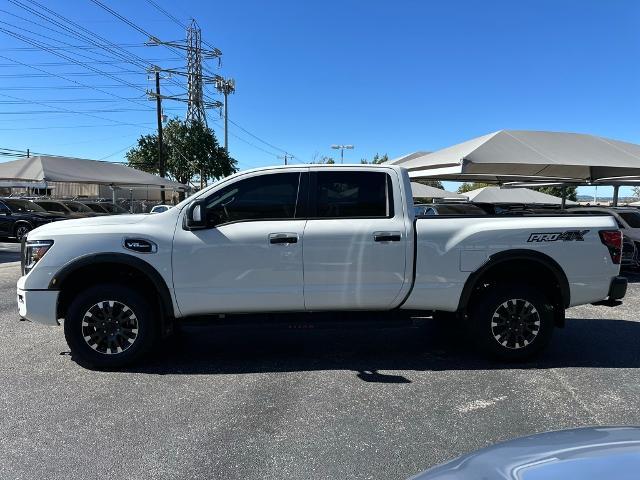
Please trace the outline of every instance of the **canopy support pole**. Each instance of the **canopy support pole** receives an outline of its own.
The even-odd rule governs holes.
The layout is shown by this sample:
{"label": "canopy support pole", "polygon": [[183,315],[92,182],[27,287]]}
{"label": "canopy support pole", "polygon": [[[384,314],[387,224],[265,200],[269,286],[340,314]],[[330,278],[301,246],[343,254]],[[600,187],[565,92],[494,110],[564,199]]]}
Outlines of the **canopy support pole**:
{"label": "canopy support pole", "polygon": [[619,190],[620,186],[618,185],[614,185],[613,190],[612,206],[617,207],[618,205]]}
{"label": "canopy support pole", "polygon": [[566,186],[564,186],[562,188],[562,192],[561,199],[562,199],[561,204],[561,208],[563,211],[566,207],[566,203],[567,191]]}

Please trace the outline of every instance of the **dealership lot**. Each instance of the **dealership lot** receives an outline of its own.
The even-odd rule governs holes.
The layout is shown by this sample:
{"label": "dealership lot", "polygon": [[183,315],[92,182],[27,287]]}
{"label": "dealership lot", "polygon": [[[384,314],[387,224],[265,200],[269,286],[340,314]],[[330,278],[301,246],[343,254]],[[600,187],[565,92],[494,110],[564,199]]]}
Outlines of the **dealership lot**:
{"label": "dealership lot", "polygon": [[133,370],[118,372],[91,372],[71,362],[61,329],[18,321],[15,300],[15,282],[19,275],[17,243],[0,245],[0,478],[101,478],[106,475],[127,478],[312,478],[403,479],[448,458],[512,437],[553,429],[589,425],[640,424],[640,358],[639,285],[633,277],[624,305],[615,308],[584,306],[569,310],[567,328],[557,331],[551,349],[535,362],[509,367],[480,359],[466,350],[455,330],[431,323],[419,329],[322,331],[298,330],[270,333],[190,327],[165,351]]}

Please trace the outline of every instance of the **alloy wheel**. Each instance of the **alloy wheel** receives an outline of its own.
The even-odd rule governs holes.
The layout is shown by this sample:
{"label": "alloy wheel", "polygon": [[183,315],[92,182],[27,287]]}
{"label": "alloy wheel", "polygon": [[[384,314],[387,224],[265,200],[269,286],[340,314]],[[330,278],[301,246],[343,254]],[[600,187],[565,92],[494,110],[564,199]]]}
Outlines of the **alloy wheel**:
{"label": "alloy wheel", "polygon": [[19,242],[20,241],[29,233],[30,229],[28,226],[23,225],[18,227],[16,230],[16,238]]}
{"label": "alloy wheel", "polygon": [[539,313],[533,304],[526,300],[522,299],[509,299],[498,306],[493,315],[491,321],[491,331],[494,338],[499,344],[506,348],[513,349],[518,349],[526,347],[534,341],[540,332],[541,319]]}
{"label": "alloy wheel", "polygon": [[134,312],[128,306],[121,302],[113,300],[106,300],[97,303],[90,307],[84,315],[81,324],[82,336],[89,347],[100,353],[108,355],[120,354],[130,348],[135,342],[138,337],[138,320]]}

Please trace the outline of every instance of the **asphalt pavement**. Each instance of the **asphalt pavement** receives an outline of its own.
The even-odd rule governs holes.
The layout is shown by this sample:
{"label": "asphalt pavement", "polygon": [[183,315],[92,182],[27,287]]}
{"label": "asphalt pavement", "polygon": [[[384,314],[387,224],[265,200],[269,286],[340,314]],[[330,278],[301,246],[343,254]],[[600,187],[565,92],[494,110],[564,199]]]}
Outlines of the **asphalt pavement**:
{"label": "asphalt pavement", "polygon": [[152,358],[135,369],[112,372],[88,371],[72,362],[60,328],[19,321],[15,301],[15,282],[20,272],[16,262],[0,261],[0,479],[88,479],[92,478],[197,479],[403,479],[450,458],[499,441],[547,430],[592,425],[640,425],[640,323],[637,319],[640,284],[632,283],[624,305],[616,308],[586,306],[570,309],[567,328],[556,330],[551,348],[536,362],[508,366],[483,360],[467,350],[455,330],[432,322],[421,328],[370,330],[296,330],[271,333],[190,326]]}

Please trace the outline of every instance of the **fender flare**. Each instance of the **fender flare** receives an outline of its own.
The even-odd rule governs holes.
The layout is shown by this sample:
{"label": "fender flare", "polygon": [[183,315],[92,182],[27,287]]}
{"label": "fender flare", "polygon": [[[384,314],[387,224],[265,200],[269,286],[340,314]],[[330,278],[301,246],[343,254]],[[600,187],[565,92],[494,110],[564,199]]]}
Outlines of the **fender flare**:
{"label": "fender flare", "polygon": [[559,285],[561,298],[564,308],[568,308],[570,304],[570,289],[568,279],[561,266],[551,257],[541,252],[527,249],[514,249],[496,253],[490,256],[486,262],[469,276],[464,286],[459,302],[458,311],[463,311],[468,304],[474,290],[482,276],[490,269],[500,264],[511,261],[518,260],[524,260],[536,262],[551,271]]}
{"label": "fender flare", "polygon": [[158,292],[161,306],[165,317],[175,318],[171,293],[165,281],[158,271],[149,263],[137,257],[122,253],[100,253],[86,255],[73,260],[62,267],[51,279],[48,286],[49,290],[59,290],[69,276],[79,269],[94,264],[105,263],[125,265],[136,269],[142,272],[152,283]]}

